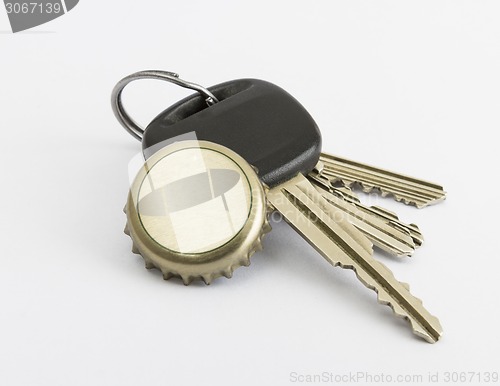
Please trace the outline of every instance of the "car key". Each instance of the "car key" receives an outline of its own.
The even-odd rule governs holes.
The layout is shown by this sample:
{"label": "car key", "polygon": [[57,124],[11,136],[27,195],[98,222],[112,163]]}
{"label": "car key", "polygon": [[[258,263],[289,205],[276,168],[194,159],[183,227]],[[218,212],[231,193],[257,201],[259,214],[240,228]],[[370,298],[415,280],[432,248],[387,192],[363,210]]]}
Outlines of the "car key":
{"label": "car key", "polygon": [[[118,83],[113,93],[113,108],[120,122],[137,137],[142,137],[143,150],[147,160],[132,187],[127,205],[128,229],[137,251],[143,255],[147,266],[161,268],[165,278],[180,276],[186,284],[198,277],[208,282],[220,275],[230,276],[236,266],[249,264],[248,256],[260,247],[260,239],[270,229],[263,210],[277,209],[289,223],[333,265],[353,269],[364,285],[376,291],[380,303],[390,305],[395,314],[409,320],[415,333],[430,342],[436,342],[441,335],[441,325],[409,291],[408,284],[398,282],[387,268],[372,257],[373,251],[371,242],[345,218],[343,211],[328,203],[304,175],[310,173],[318,162],[321,149],[320,133],[307,111],[285,91],[270,83],[253,79],[246,79],[223,83],[208,90],[181,80],[174,74],[155,71],[134,74]],[[186,98],[161,113],[144,131],[126,115],[120,97],[123,89],[130,81],[145,78],[164,79],[198,91],[202,94]],[[179,137],[195,132],[197,141],[178,141]],[[203,217],[201,230],[189,224],[198,217]],[[234,215],[231,210],[236,201],[240,203]],[[188,238],[191,231],[198,234],[200,238]],[[203,231],[211,236],[206,241]],[[210,228],[210,219],[217,220]],[[266,197],[271,206],[265,206]],[[260,189],[256,181],[263,182]],[[201,216],[197,211],[203,207]]]}

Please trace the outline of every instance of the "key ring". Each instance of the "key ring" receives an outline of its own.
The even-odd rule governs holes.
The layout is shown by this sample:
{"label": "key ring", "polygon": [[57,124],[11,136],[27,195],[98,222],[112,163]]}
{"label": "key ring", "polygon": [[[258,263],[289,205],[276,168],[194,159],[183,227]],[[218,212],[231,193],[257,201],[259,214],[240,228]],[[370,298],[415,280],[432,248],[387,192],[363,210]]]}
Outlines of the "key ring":
{"label": "key ring", "polygon": [[207,89],[197,84],[180,79],[178,74],[171,72],[156,70],[147,70],[134,73],[124,78],[117,83],[112,92],[112,105],[113,113],[120,123],[132,136],[140,141],[144,133],[144,129],[135,122],[128,114],[123,106],[122,97],[122,91],[127,85],[133,81],[143,79],[151,79],[167,81],[175,84],[181,87],[191,89],[199,92],[205,99],[208,106],[210,106],[218,102],[218,99]]}

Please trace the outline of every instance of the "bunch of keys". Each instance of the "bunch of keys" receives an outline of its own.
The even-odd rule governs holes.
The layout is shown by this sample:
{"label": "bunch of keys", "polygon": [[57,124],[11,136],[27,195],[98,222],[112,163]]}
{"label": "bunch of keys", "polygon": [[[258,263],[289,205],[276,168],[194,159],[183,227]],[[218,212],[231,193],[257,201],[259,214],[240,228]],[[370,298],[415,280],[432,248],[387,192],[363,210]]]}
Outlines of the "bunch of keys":
{"label": "bunch of keys", "polygon": [[[410,293],[409,285],[398,281],[387,267],[373,257],[373,245],[396,256],[408,256],[424,241],[417,225],[404,223],[393,213],[379,207],[369,207],[362,204],[350,187],[354,184],[360,185],[364,191],[379,190],[383,196],[391,194],[396,200],[419,207],[439,202],[446,197],[441,186],[327,154],[321,152],[321,135],[313,119],[300,103],[284,90],[271,83],[255,79],[238,79],[207,88],[180,79],[177,74],[161,71],[142,71],[122,79],[113,90],[112,101],[114,114],[128,132],[141,141],[145,162],[131,186],[126,207],[127,223],[125,231],[133,241],[133,252],[142,255],[147,269],[156,268],[161,270],[165,279],[178,276],[186,285],[201,278],[207,285],[220,275],[229,278],[237,267],[250,265],[250,255],[262,248],[261,238],[271,230],[268,218],[275,210],[332,265],[352,269],[363,284],[377,293],[379,303],[389,305],[397,316],[408,319],[414,333],[431,343],[438,341],[443,332],[439,321],[425,309],[421,301]],[[131,119],[124,109],[121,96],[126,84],[139,79],[156,79],[170,82],[198,92],[166,109],[144,129]]]}

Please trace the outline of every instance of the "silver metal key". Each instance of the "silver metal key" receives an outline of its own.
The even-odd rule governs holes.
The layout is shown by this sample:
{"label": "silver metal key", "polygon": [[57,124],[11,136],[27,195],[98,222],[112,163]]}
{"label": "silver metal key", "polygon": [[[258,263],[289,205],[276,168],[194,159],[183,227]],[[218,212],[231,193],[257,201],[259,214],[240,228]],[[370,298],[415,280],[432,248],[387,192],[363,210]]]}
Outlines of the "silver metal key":
{"label": "silver metal key", "polygon": [[267,192],[267,198],[274,208],[280,212],[288,223],[324,257],[331,265],[354,270],[358,278],[364,285],[377,293],[379,303],[389,305],[397,316],[407,319],[410,323],[414,333],[431,343],[437,342],[442,334],[442,328],[438,319],[429,313],[424,307],[421,301],[410,293],[408,284],[397,281],[391,271],[384,265],[373,258],[373,251],[371,242],[355,227],[345,218],[344,212],[327,202],[311,183],[303,175],[299,174],[294,178],[273,188]]}
{"label": "silver metal key", "polygon": [[325,153],[321,153],[320,159],[324,167],[320,174],[328,179],[333,183],[337,181],[342,181],[345,185],[349,187],[356,183],[360,185],[366,193],[375,189],[379,190],[383,196],[391,195],[398,201],[402,201],[407,204],[411,204],[420,208],[437,203],[445,199],[446,194],[442,186],[429,182],[386,170]]}
{"label": "silver metal key", "polygon": [[329,183],[327,179],[315,173],[310,173],[307,177],[326,200],[333,205],[342,210],[347,214],[348,220],[368,237],[376,246],[393,255],[398,256],[410,256],[414,251],[418,247],[423,243],[423,237],[417,225],[413,224],[407,224],[399,220],[396,214],[381,207],[369,207],[362,204],[354,192],[349,187],[336,187]]}

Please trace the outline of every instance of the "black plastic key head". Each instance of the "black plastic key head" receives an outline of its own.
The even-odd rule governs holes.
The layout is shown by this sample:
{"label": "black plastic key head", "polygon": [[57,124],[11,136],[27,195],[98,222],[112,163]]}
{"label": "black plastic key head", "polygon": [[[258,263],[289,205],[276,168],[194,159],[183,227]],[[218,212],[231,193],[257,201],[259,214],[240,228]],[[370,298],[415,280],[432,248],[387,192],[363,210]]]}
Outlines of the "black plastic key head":
{"label": "black plastic key head", "polygon": [[161,146],[165,146],[174,141],[176,137],[194,133],[197,139],[214,142],[227,147],[239,154],[249,163],[257,168],[260,179],[271,187],[294,177],[299,173],[308,174],[318,162],[321,150],[321,137],[318,127],[310,115],[300,103],[283,89],[271,83],[255,79],[241,79],[219,84],[208,89],[220,100],[208,108],[204,99],[198,94],[187,97],[164,111],[153,120],[146,129],[142,141],[144,153],[147,159]]}

